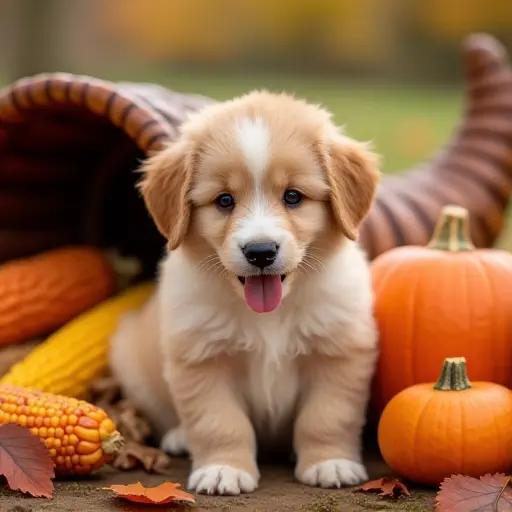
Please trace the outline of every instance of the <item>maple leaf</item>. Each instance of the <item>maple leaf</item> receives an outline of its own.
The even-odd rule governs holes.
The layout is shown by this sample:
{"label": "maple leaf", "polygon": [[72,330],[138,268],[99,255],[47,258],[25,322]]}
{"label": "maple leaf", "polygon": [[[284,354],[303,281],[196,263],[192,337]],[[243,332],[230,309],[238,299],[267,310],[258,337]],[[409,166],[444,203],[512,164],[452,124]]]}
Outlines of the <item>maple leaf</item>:
{"label": "maple leaf", "polygon": [[357,490],[362,491],[380,491],[378,495],[381,497],[399,497],[402,493],[408,496],[411,494],[405,484],[398,480],[393,478],[384,477],[379,479],[368,482],[360,486]]}
{"label": "maple leaf", "polygon": [[14,490],[18,489],[33,496],[53,497],[53,483],[51,479],[55,477],[54,468],[48,449],[40,439],[32,434],[27,428],[14,424],[0,425],[0,474],[6,478],[8,486]]}
{"label": "maple leaf", "polygon": [[454,475],[444,479],[436,496],[436,512],[512,512],[512,490],[510,486],[511,477],[501,473],[496,474],[487,474],[479,478],[480,479],[461,475]]}
{"label": "maple leaf", "polygon": [[195,498],[190,494],[180,489],[181,485],[179,483],[165,482],[155,487],[149,488],[144,487],[139,481],[135,484],[125,485],[112,485],[104,489],[112,490],[118,497],[134,502],[149,504],[167,504],[173,502],[180,502],[195,503]]}

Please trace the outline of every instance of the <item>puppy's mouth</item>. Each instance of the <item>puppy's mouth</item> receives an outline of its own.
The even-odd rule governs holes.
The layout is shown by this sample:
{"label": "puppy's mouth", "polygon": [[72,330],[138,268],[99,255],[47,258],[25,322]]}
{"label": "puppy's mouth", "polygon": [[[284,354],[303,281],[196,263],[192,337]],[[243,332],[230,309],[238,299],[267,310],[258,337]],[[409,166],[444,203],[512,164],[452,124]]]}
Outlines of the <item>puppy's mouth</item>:
{"label": "puppy's mouth", "polygon": [[244,287],[244,292],[247,305],[254,311],[258,313],[264,313],[273,311],[279,307],[282,299],[282,283],[286,278],[286,274],[280,275],[263,275],[253,276],[237,276],[239,281]]}

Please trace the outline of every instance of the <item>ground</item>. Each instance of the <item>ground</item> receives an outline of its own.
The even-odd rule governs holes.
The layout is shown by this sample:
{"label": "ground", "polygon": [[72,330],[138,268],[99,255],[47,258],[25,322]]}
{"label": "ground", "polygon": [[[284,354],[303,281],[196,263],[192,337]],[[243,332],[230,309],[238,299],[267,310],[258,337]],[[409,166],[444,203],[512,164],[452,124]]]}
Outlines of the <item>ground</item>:
{"label": "ground", "polygon": [[[391,511],[415,512],[432,511],[434,502],[435,490],[417,488],[411,485],[411,496],[393,501],[379,498],[372,494],[357,492],[349,489],[343,490],[333,490],[313,489],[294,482],[291,466],[262,466],[262,479],[260,488],[252,494],[235,497],[215,497],[197,496],[197,508],[180,508],[177,512],[293,512],[334,512]],[[135,512],[156,512],[160,510],[177,510],[167,506],[142,506],[112,497],[110,492],[101,488],[114,484],[126,484],[140,481],[147,486],[154,486],[166,481],[185,483],[189,467],[187,460],[175,459],[168,475],[151,475],[137,471],[121,473],[106,469],[97,475],[78,482],[56,482],[54,497],[52,501],[42,498],[29,498],[0,487],[0,512],[54,512],[75,511],[98,512],[102,511]],[[382,460],[375,455],[371,455],[366,459],[371,480],[392,474]]]}

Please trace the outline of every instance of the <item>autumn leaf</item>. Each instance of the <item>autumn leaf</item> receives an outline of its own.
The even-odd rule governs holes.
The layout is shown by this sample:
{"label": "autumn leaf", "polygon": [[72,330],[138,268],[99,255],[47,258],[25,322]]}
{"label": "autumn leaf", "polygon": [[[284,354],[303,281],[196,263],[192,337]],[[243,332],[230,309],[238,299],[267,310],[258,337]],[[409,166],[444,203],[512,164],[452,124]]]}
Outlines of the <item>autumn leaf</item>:
{"label": "autumn leaf", "polygon": [[14,490],[18,489],[33,496],[40,496],[52,498],[53,492],[53,484],[51,479],[55,477],[54,468],[48,449],[43,443],[26,428],[15,424],[0,425],[0,474],[6,478],[8,486]]}
{"label": "autumn leaf", "polygon": [[460,475],[453,475],[449,478],[445,478],[436,497],[436,512],[512,512],[512,490],[510,486],[510,477],[504,474],[498,473],[493,475],[488,474],[477,479],[472,477]]}
{"label": "autumn leaf", "polygon": [[409,496],[410,494],[409,490],[403,483],[396,479],[386,477],[365,483],[356,490],[363,491],[380,491],[378,495],[381,497],[399,497],[402,493]]}
{"label": "autumn leaf", "polygon": [[195,498],[190,494],[180,489],[181,485],[178,483],[165,482],[156,487],[148,488],[144,487],[139,481],[135,484],[125,485],[112,485],[105,489],[111,490],[119,497],[133,502],[151,504],[166,504],[177,501],[191,503],[195,503]]}

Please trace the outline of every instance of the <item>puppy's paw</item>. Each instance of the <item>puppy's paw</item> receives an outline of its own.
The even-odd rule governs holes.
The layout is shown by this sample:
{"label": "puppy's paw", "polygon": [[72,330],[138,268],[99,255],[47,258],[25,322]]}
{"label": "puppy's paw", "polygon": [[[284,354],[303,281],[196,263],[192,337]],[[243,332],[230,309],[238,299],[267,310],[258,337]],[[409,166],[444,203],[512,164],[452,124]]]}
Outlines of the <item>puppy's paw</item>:
{"label": "puppy's paw", "polygon": [[183,455],[188,453],[188,445],[182,427],[177,427],[170,430],[165,434],[161,440],[160,445],[161,450],[165,451],[165,452],[175,456]]}
{"label": "puppy's paw", "polygon": [[340,488],[343,486],[352,486],[363,483],[369,479],[365,468],[363,464],[346,459],[329,459],[313,465],[308,468],[300,474],[297,475],[298,480],[307,485],[328,488]]}
{"label": "puppy's paw", "polygon": [[241,493],[249,493],[254,491],[257,487],[257,480],[246,471],[227,465],[211,465],[196,469],[189,477],[188,486],[189,489],[198,493],[211,495],[215,494],[220,495],[237,495]]}

